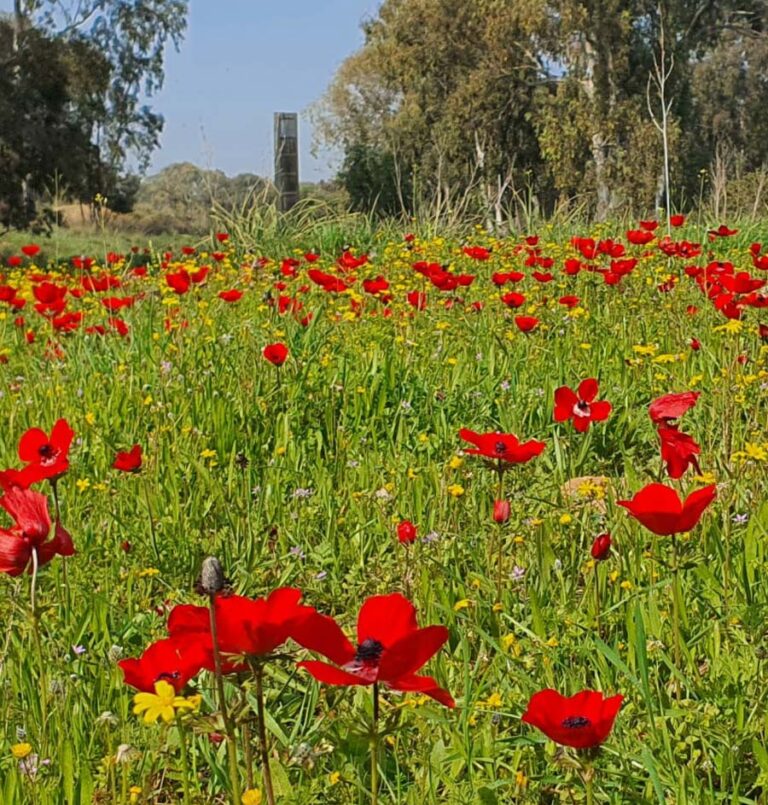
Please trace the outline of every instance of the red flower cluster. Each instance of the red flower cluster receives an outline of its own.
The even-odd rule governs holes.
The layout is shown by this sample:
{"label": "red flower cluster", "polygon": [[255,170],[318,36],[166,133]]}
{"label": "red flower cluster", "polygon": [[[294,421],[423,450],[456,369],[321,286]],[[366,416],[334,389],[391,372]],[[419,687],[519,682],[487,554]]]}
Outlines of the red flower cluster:
{"label": "red flower cluster", "polygon": [[0,505],[11,517],[14,523],[8,528],[0,528],[0,571],[16,577],[29,567],[30,571],[49,562],[55,555],[68,556],[75,554],[71,536],[57,517],[53,529],[46,496],[29,488],[33,484],[47,479],[54,484],[69,468],[68,453],[74,434],[65,419],[60,419],[55,424],[50,436],[38,428],[29,429],[21,437],[18,448],[19,457],[28,464],[21,470],[10,469],[0,472],[0,484],[4,493],[0,500]]}
{"label": "red flower cluster", "polygon": [[689,467],[694,467],[697,473],[701,473],[697,457],[701,451],[700,447],[691,436],[679,430],[676,420],[694,406],[700,396],[700,392],[686,392],[678,394],[667,394],[653,401],[649,408],[650,417],[656,426],[661,443],[661,457],[666,466],[669,477],[673,479],[680,479]]}
{"label": "red flower cluster", "polygon": [[[264,661],[289,639],[328,658],[339,667],[315,660],[298,663],[320,681],[337,685],[371,685],[378,682],[397,690],[421,692],[448,706],[453,706],[453,699],[432,678],[415,674],[448,640],[448,630],[440,626],[417,628],[414,606],[399,594],[371,597],[363,604],[358,620],[358,645],[353,646],[333,619],[300,602],[301,591],[291,588],[279,588],[265,598],[218,595],[214,602],[217,648],[223,659],[223,673],[234,673],[246,669],[250,663]],[[152,692],[156,681],[166,680],[178,691],[202,669],[214,670],[214,659],[210,609],[206,607],[179,605],[172,610],[168,623],[169,637],[152,644],[139,658],[119,661],[126,683],[142,691]]]}

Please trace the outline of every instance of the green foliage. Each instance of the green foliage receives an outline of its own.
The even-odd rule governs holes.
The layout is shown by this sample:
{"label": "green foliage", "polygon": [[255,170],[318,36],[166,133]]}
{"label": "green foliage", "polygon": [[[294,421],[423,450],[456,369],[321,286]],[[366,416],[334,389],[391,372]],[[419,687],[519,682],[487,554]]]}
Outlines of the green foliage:
{"label": "green foliage", "polygon": [[[604,0],[559,0],[546,4],[517,0],[481,0],[471,3],[443,0],[384,0],[376,17],[364,24],[365,46],[343,63],[318,110],[320,137],[344,149],[354,165],[369,148],[380,162],[394,163],[399,183],[415,186],[417,195],[431,199],[463,194],[472,201],[466,207],[501,223],[500,207],[521,214],[524,187],[533,193],[539,207],[549,213],[557,205],[585,203],[600,218],[618,210],[647,215],[661,206],[688,206],[699,197],[699,171],[713,171],[724,148],[728,151],[730,170],[758,174],[768,158],[764,116],[768,19],[764,4],[660,2]],[[660,102],[653,77],[660,70],[669,72],[666,82],[671,175],[676,194],[669,202],[664,198],[662,141],[649,112],[660,118]],[[342,181],[356,183],[355,172],[343,171]]]}
{"label": "green foliage", "polygon": [[53,185],[72,200],[90,201],[98,193],[114,201],[116,211],[127,211],[131,206],[137,180],[123,174],[126,158],[130,152],[144,168],[159,139],[163,119],[141,101],[162,87],[164,47],[169,41],[178,47],[185,28],[186,0],[88,0],[82,3],[53,0],[18,1],[12,14],[0,19],[0,226],[24,226],[34,220],[39,205]]}
{"label": "green foliage", "polygon": [[411,193],[410,188],[407,183],[399,181],[396,162],[392,154],[361,143],[355,143],[348,148],[338,177],[348,194],[351,209],[357,211],[370,211],[378,215],[397,216],[408,211]]}
{"label": "green foliage", "polygon": [[[60,338],[64,360],[51,359],[48,323],[30,316],[41,337],[29,346],[9,316],[0,319],[5,426],[0,432],[0,467],[18,466],[17,441],[24,429],[67,417],[77,433],[69,472],[58,484],[63,516],[78,549],[74,558],[45,565],[38,580],[43,662],[32,643],[28,576],[0,578],[5,630],[0,643],[0,795],[4,805],[130,801],[129,787],[138,786],[138,802],[181,802],[179,743],[174,728],[139,723],[115,662],[162,636],[169,607],[202,602],[192,589],[204,556],[219,555],[237,591],[256,596],[285,583],[303,588],[306,602],[336,616],[349,631],[364,596],[410,588],[422,623],[445,623],[451,639],[428,670],[457,697],[456,710],[384,691],[382,706],[381,801],[411,804],[585,802],[573,756],[559,751],[519,720],[530,694],[550,685],[570,694],[587,686],[626,695],[615,729],[596,761],[596,803],[762,803],[768,779],[765,660],[768,553],[766,359],[751,318],[732,330],[687,278],[662,297],[653,289],[671,272],[668,260],[655,252],[615,289],[593,273],[524,288],[543,325],[527,337],[518,332],[490,280],[491,272],[521,268],[520,239],[494,240],[473,229],[460,234],[494,250],[482,266],[462,255],[461,238],[419,238],[419,257],[480,275],[449,310],[430,289],[430,305],[415,317],[402,298],[415,280],[401,232],[339,225],[285,231],[262,219],[262,242],[229,242],[227,260],[213,266],[206,284],[179,298],[169,292],[155,256],[145,281],[131,280],[120,265],[111,268],[141,300],[121,312],[131,328],[130,338],[88,336],[81,331]],[[318,686],[290,658],[269,662],[266,685],[273,772],[281,801],[298,805],[367,803],[369,692]],[[691,388],[703,391],[683,425],[702,444],[701,466],[719,481],[718,499],[697,528],[679,541],[684,612],[682,667],[674,668],[670,614],[673,555],[669,538],[652,539],[614,503],[659,476],[658,443],[646,406],[658,394]],[[366,298],[359,316],[348,294],[332,296],[315,289],[301,298],[316,316],[307,327],[264,303],[279,274],[280,258],[320,247],[322,268],[330,271],[344,242],[375,251],[369,274],[384,273],[396,288],[392,318],[381,317],[379,302]],[[504,527],[491,521],[496,475],[474,456],[459,457],[458,429],[464,426],[546,440],[545,454],[506,476],[512,516]],[[194,683],[204,700],[188,732],[195,805],[227,800],[225,747],[211,739],[221,728],[209,674]],[[552,420],[553,389],[595,375],[614,408],[610,419],[584,435]],[[587,563],[591,539],[609,529],[617,550],[600,568],[601,629],[596,628],[595,571]],[[718,259],[744,265],[756,228],[711,245]],[[120,475],[109,468],[115,452],[138,441],[146,462],[139,475]],[[564,233],[543,227],[539,246],[559,264],[573,252]],[[263,344],[280,339],[291,349],[280,377],[260,358]],[[418,525],[420,539],[408,553],[395,541],[394,524],[405,516]],[[36,775],[26,774],[9,749],[24,739],[37,757]],[[227,683],[233,713],[251,713],[253,692]],[[80,302],[91,325],[110,315],[87,296]],[[555,300],[560,292],[579,295],[581,312],[566,313]],[[234,307],[217,298],[217,290],[239,286],[247,292]],[[7,278],[31,299],[24,268]],[[275,259],[267,268],[251,268],[256,255]],[[688,227],[681,235],[702,241],[706,231]],[[594,236],[614,236],[623,228],[602,226]],[[244,780],[247,760],[240,740],[237,755]],[[186,267],[211,262],[203,252]]]}

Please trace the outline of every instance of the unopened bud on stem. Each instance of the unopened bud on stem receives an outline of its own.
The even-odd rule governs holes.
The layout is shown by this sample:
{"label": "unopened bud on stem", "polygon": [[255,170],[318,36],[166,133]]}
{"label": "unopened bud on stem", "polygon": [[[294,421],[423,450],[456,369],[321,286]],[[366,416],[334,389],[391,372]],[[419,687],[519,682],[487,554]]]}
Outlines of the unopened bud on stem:
{"label": "unopened bud on stem", "polygon": [[201,592],[209,595],[213,595],[223,590],[225,586],[225,580],[221,564],[217,558],[213,557],[207,557],[203,563],[200,577],[199,586]]}

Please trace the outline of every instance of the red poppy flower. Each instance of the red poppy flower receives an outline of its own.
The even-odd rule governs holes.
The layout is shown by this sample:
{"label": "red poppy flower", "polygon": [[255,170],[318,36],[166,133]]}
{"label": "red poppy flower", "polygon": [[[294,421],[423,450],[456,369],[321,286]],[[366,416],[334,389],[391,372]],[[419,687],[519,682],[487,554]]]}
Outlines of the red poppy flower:
{"label": "red poppy flower", "polygon": [[680,214],[674,214],[670,216],[670,225],[673,227],[679,227],[684,225],[686,219],[684,215]]}
{"label": "red poppy flower", "polygon": [[150,645],[139,658],[130,658],[119,661],[118,665],[123,672],[125,683],[143,692],[154,692],[155,683],[162,680],[171,684],[177,693],[205,666],[209,653],[202,644],[194,640],[170,638],[160,640]]}
{"label": "red poppy flower", "polygon": [[580,297],[571,295],[561,297],[558,301],[560,304],[570,309],[576,307],[580,301]]}
{"label": "red poppy flower", "polygon": [[604,533],[595,538],[590,551],[592,558],[598,561],[606,560],[610,554],[612,545],[612,539],[609,533]]}
{"label": "red poppy flower", "polygon": [[604,743],[611,731],[624,697],[620,694],[607,698],[600,692],[588,690],[582,691],[571,697],[566,697],[552,689],[545,689],[535,694],[530,700],[521,720],[541,730],[548,737],[560,745],[583,749],[592,748]]}
{"label": "red poppy flower", "polygon": [[45,479],[55,480],[69,469],[68,454],[74,433],[65,419],[60,419],[54,424],[50,437],[39,428],[31,428],[22,435],[18,448],[19,458],[28,464],[21,472],[11,471],[15,482],[24,487]]}
{"label": "red poppy flower", "polygon": [[658,221],[654,220],[640,220],[639,223],[640,229],[651,232],[655,231],[659,225]]}
{"label": "red poppy flower", "polygon": [[511,308],[517,308],[522,306],[526,302],[526,297],[522,294],[514,292],[505,293],[501,298],[503,303]]}
{"label": "red poppy flower", "polygon": [[729,229],[726,225],[722,224],[716,229],[709,230],[708,233],[710,237],[710,240],[714,240],[717,237],[729,237],[734,235],[738,233],[738,229]]}
{"label": "red poppy flower", "polygon": [[539,319],[532,316],[516,316],[514,320],[517,326],[522,332],[527,333],[532,331],[539,325]]}
{"label": "red poppy flower", "polygon": [[487,261],[491,255],[491,250],[483,247],[475,246],[465,247],[463,249],[464,254],[473,259],[480,261]]}
{"label": "red poppy flower", "polygon": [[51,523],[46,496],[32,490],[23,488],[10,481],[6,473],[2,473],[0,480],[5,491],[0,500],[0,504],[14,520],[14,525],[9,529],[0,529],[0,572],[4,572],[12,576],[20,575],[29,566],[31,571],[33,566],[33,551],[36,555],[38,566],[42,566],[51,560],[55,555],[68,556],[74,554],[74,548],[70,534],[57,521],[53,538],[49,539],[51,528]]}
{"label": "red poppy flower", "polygon": [[114,469],[125,472],[137,472],[141,469],[142,463],[142,449],[139,444],[135,444],[129,452],[118,452],[112,466]]}
{"label": "red poppy flower", "polygon": [[226,302],[231,303],[237,302],[241,299],[243,295],[243,291],[232,289],[233,290],[220,291],[218,295],[220,299]]}
{"label": "red poppy flower", "polygon": [[41,251],[41,247],[36,244],[30,244],[21,247],[21,251],[30,259],[35,257]]}
{"label": "red poppy flower", "polygon": [[225,232],[219,232],[215,234],[215,236],[216,240],[220,243],[222,243],[226,242],[229,238],[229,234]]}
{"label": "red poppy flower", "polygon": [[278,342],[264,346],[263,353],[264,358],[277,367],[282,366],[288,357],[288,348],[282,343]]}
{"label": "red poppy flower", "polygon": [[643,229],[638,230],[630,230],[626,232],[627,240],[634,245],[645,245],[654,240],[656,236],[653,231],[647,231]]}
{"label": "red poppy flower", "polygon": [[357,645],[352,645],[333,618],[317,614],[302,623],[293,636],[301,645],[328,658],[334,665],[319,661],[307,661],[298,663],[320,682],[335,685],[362,685],[385,684],[393,690],[422,693],[449,707],[454,707],[454,700],[447,691],[439,687],[433,678],[415,673],[432,658],[448,639],[449,633],[445,627],[435,625],[418,629],[415,608],[403,595],[395,593],[390,595],[373,596],[367,599],[360,610],[357,621]]}
{"label": "red poppy flower", "polygon": [[397,535],[398,539],[401,544],[410,544],[414,543],[417,537],[417,530],[415,525],[407,519],[399,523],[397,527]]}
{"label": "red poppy flower", "polygon": [[176,294],[181,295],[185,294],[189,289],[192,281],[189,273],[185,269],[181,269],[177,272],[173,273],[167,273],[165,278],[168,286],[172,288]]}
{"label": "red poppy flower", "polygon": [[690,466],[694,467],[697,473],[702,474],[697,458],[701,451],[700,447],[691,436],[680,431],[676,427],[666,426],[660,426],[657,432],[661,440],[661,459],[667,466],[667,472],[670,478],[675,479],[681,478]]}
{"label": "red poppy flower", "polygon": [[410,305],[418,310],[423,311],[427,305],[427,298],[425,293],[416,291],[407,293],[407,300]]}
{"label": "red poppy flower", "polygon": [[685,392],[668,394],[654,400],[649,407],[649,414],[654,423],[667,423],[671,420],[679,419],[682,416],[691,408],[695,405],[700,395],[700,392]]}
{"label": "red poppy flower", "polygon": [[595,401],[598,391],[598,381],[592,377],[580,382],[577,393],[566,386],[559,387],[555,392],[555,402],[554,417],[556,422],[562,422],[572,419],[575,429],[580,432],[586,432],[591,422],[599,422],[607,419],[612,409],[611,403],[606,401]]}
{"label": "red poppy flower", "polygon": [[21,266],[23,261],[22,258],[16,255],[11,255],[13,256],[8,257],[6,262],[9,267],[13,268]]}
{"label": "red poppy flower", "polygon": [[545,448],[545,443],[534,440],[530,440],[521,444],[515,435],[495,432],[480,434],[467,429],[462,429],[459,433],[460,438],[475,445],[475,449],[464,449],[465,453],[480,455],[490,459],[514,463],[524,463],[541,454]]}
{"label": "red poppy flower", "polygon": [[689,531],[697,524],[704,511],[716,496],[716,485],[710,485],[694,491],[682,502],[676,490],[662,484],[652,483],[637,492],[632,500],[617,501],[618,504],[626,508],[632,516],[650,531],[662,537]]}
{"label": "red poppy flower", "polygon": [[[307,619],[317,614],[314,608],[299,604],[302,592],[293,588],[278,588],[266,598],[253,599],[240,596],[218,596],[215,600],[215,611],[218,645],[219,650],[227,659],[224,669],[227,673],[238,670],[243,666],[238,659],[246,656],[263,657],[272,653],[290,637],[294,637],[294,630]],[[213,664],[209,608],[190,605],[179,605],[174,608],[169,617],[168,628],[171,637],[196,641],[207,647],[208,657],[205,661],[205,667],[212,671]]]}

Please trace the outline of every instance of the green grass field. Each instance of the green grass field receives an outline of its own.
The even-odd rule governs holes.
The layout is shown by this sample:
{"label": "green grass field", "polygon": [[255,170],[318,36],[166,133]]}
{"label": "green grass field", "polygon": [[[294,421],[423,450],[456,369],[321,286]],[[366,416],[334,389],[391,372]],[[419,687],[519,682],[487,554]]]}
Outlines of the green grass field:
{"label": "green grass field", "polygon": [[[166,618],[176,603],[206,604],[193,588],[205,556],[217,556],[236,593],[256,598],[286,584],[303,590],[303,602],[333,616],[351,635],[359,607],[368,596],[402,591],[418,608],[419,625],[444,624],[450,638],[425,668],[457,701],[452,710],[424,696],[381,689],[378,798],[380,803],[579,803],[760,803],[768,796],[766,589],[768,522],[768,353],[757,326],[767,319],[758,291],[736,293],[741,319],[725,317],[683,268],[728,261],[760,280],[768,274],[752,264],[749,232],[714,240],[692,225],[672,236],[703,244],[700,256],[668,257],[655,241],[625,248],[638,264],[614,286],[584,265],[607,269],[612,257],[584,258],[563,232],[541,228],[538,258],[552,258],[552,267],[525,265],[536,251],[520,237],[497,241],[482,231],[469,232],[465,244],[492,247],[489,260],[471,259],[456,238],[371,237],[369,263],[346,272],[338,267],[339,248],[310,265],[302,255],[318,238],[270,243],[266,252],[236,238],[184,257],[177,249],[163,270],[156,251],[143,278],[120,260],[107,269],[122,286],[78,296],[84,276],[103,276],[104,249],[90,245],[97,262],[89,271],[27,260],[4,273],[25,308],[0,303],[1,467],[21,467],[16,447],[25,430],[66,418],[75,433],[67,473],[56,483],[64,522],[77,552],[39,568],[32,612],[30,574],[0,577],[4,616],[0,652],[0,800],[4,803],[179,803],[232,802],[225,732],[212,673],[201,671],[186,690],[201,694],[198,712],[184,717],[183,748],[176,723],[145,724],[132,710],[134,693],[116,664],[166,635]],[[371,688],[321,685],[295,663],[311,655],[291,641],[265,668],[266,730],[276,801],[288,803],[370,803]],[[549,687],[570,695],[587,688],[625,696],[613,730],[595,757],[559,747],[520,719],[532,694]],[[695,528],[677,537],[655,536],[616,504],[654,481],[688,492],[716,482],[718,495]],[[701,445],[700,466],[674,481],[666,477],[648,405],[663,393],[701,391],[680,427]],[[253,676],[225,680],[229,713],[237,723],[237,770],[245,802],[267,802],[262,780]],[[457,435],[462,428],[544,441],[543,454],[504,473],[504,495],[512,507],[507,523],[493,522],[498,475]],[[583,433],[553,419],[554,389],[595,377],[612,414]],[[70,333],[33,309],[43,276],[68,290],[66,311],[85,314]],[[452,275],[477,275],[472,285],[442,292],[410,266],[417,261],[451,265]],[[144,450],[140,473],[112,470],[114,455],[136,443]],[[165,273],[211,271],[181,295],[168,286]],[[345,292],[326,292],[308,277],[314,267],[351,285]],[[613,552],[599,564],[590,559],[591,543],[603,531],[612,534]],[[262,348],[273,341],[287,344],[289,357],[279,369],[263,359]],[[391,302],[364,292],[362,281],[386,277]],[[418,528],[414,545],[399,544],[396,525],[407,518]],[[680,645],[675,649],[674,574],[678,575]],[[497,288],[491,274],[515,271],[526,277]],[[514,320],[522,314],[537,317],[538,327],[524,334]],[[510,291],[526,296],[517,310],[499,300]],[[428,294],[424,311],[406,301],[413,290]],[[133,299],[113,313],[99,299]],[[568,257],[583,263],[577,276],[563,272]],[[241,300],[227,304],[217,294],[242,289]],[[619,227],[591,234],[627,241]],[[108,319],[117,316],[128,326],[124,337]],[[557,301],[568,294],[579,298],[570,309]],[[594,767],[593,790],[583,783]]]}

